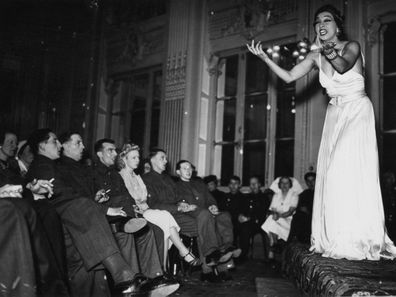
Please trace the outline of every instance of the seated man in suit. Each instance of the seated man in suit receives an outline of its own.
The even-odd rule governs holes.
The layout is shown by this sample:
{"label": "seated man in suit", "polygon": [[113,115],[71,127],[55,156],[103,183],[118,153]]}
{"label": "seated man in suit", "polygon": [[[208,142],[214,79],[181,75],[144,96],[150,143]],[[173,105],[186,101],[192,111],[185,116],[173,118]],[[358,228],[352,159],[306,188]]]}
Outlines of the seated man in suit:
{"label": "seated man in suit", "polygon": [[[261,226],[265,221],[271,200],[269,199],[268,195],[261,191],[261,183],[259,177],[253,175],[249,180],[249,184],[251,192],[247,194],[243,195],[243,197],[240,201],[238,220],[239,227],[240,245],[242,252],[241,258],[244,259],[248,255],[250,239],[258,233],[262,236],[263,241],[263,245],[265,249],[268,247],[268,239],[265,232],[261,228]],[[269,252],[265,251],[265,255]]]}
{"label": "seated man in suit", "polygon": [[[26,239],[27,244],[23,247],[30,247],[29,242],[31,242],[33,250],[28,253],[34,255],[34,263],[37,270],[37,280],[38,292],[43,295],[50,296],[57,291],[59,296],[68,295],[66,284],[68,278],[64,259],[63,236],[58,237],[48,235],[40,217],[32,207],[31,202],[33,199],[32,193],[36,199],[41,196],[37,191],[42,191],[47,187],[45,192],[52,191],[52,185],[48,181],[40,180],[29,184],[30,191],[26,186],[26,181],[22,176],[17,162],[15,157],[18,140],[16,134],[9,130],[5,129],[0,132],[0,186],[11,185],[24,190],[21,193],[24,199],[7,199],[10,197],[6,197],[2,204],[6,206],[7,212],[10,216],[10,222],[2,224],[3,228],[12,228],[11,220],[18,226],[21,221],[17,218],[22,216],[28,224],[28,228],[30,239]],[[62,233],[60,222],[55,211],[47,216],[53,218],[52,229]],[[2,235],[6,237],[11,234],[3,230]],[[3,267],[7,269],[12,265],[6,265],[6,260]],[[19,235],[15,229],[14,239]],[[64,290],[59,282],[63,284]],[[7,195],[4,191],[2,195]],[[11,210],[15,208],[16,212]],[[6,218],[8,214],[4,214]],[[56,242],[54,245],[50,243]],[[31,187],[34,183],[34,188]],[[21,273],[24,273],[22,268]]]}
{"label": "seated man in suit", "polygon": [[[159,149],[151,150],[150,159],[152,167],[152,171],[142,176],[142,178],[147,188],[148,194],[148,203],[151,209],[163,209],[169,211],[174,217],[181,229],[180,233],[191,237],[198,236],[198,246],[204,263],[202,267],[204,273],[210,274],[211,270],[208,266],[212,266],[226,262],[232,257],[232,251],[226,249],[229,247],[225,245],[223,253],[220,252],[220,245],[216,236],[215,226],[212,213],[207,209],[198,209],[198,205],[193,205],[182,201],[184,197],[178,197],[177,186],[170,176],[164,173],[166,168],[167,160],[165,151]],[[211,206],[212,211],[216,212],[215,206]],[[190,166],[190,177],[192,176],[192,169]],[[206,186],[202,184],[204,188],[207,192]],[[212,274],[208,279],[211,280]],[[207,277],[203,275],[204,280]]]}
{"label": "seated man in suit", "polygon": [[[69,268],[73,268],[75,263],[81,261],[86,272],[106,268],[114,281],[115,288],[133,293],[147,293],[151,291],[151,287],[141,286],[141,279],[135,276],[134,272],[122,254],[115,240],[102,208],[94,201],[88,197],[82,196],[71,187],[65,184],[62,174],[57,168],[55,162],[60,156],[61,146],[55,134],[50,129],[39,129],[31,135],[28,142],[35,156],[27,174],[28,180],[39,179],[52,180],[54,193],[51,199],[37,200],[45,203],[39,206],[43,209],[41,215],[45,216],[48,209],[55,209],[59,215],[65,231],[66,249]],[[100,283],[95,283],[104,279],[94,277],[86,280],[91,284],[92,291],[86,292],[91,296],[108,296],[108,290]],[[81,285],[81,281],[74,279],[87,276],[79,273],[82,269],[69,269],[69,276],[72,284]]]}
{"label": "seated man in suit", "polygon": [[[41,225],[41,223],[27,198],[23,198],[23,189],[22,185],[9,185],[0,180],[0,259],[1,263],[0,268],[0,282],[2,286],[2,293],[8,296],[36,296],[36,295],[49,297],[54,296],[69,296],[66,279],[64,273],[57,264]],[[48,181],[39,180],[27,186],[34,194],[52,192],[52,187]]]}

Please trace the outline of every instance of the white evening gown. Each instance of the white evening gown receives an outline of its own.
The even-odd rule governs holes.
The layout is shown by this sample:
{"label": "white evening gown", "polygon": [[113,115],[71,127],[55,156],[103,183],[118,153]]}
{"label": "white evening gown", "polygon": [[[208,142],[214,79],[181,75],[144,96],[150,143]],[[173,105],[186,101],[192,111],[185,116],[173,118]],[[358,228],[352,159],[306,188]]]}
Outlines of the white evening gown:
{"label": "white evening gown", "polygon": [[378,260],[381,253],[387,252],[396,257],[396,248],[387,235],[384,220],[384,214],[379,179],[378,156],[373,108],[370,100],[366,95],[364,87],[364,78],[356,65],[344,74],[340,74],[335,71],[333,77],[327,76],[321,69],[321,57],[319,57],[319,80],[331,99],[328,105],[318,157],[317,173],[312,222],[311,251],[321,253],[325,257],[359,260],[365,259]]}

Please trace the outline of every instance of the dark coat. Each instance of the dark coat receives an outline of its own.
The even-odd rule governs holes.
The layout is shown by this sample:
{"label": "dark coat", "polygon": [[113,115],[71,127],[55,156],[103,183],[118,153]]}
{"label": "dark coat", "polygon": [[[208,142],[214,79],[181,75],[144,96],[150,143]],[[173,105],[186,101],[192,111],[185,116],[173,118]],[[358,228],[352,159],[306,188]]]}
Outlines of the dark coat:
{"label": "dark coat", "polygon": [[212,205],[217,205],[216,201],[210,193],[206,185],[202,181],[198,180],[192,180],[187,182],[180,180],[176,184],[176,192],[179,199],[190,204],[196,204],[199,208],[206,209]]}
{"label": "dark coat", "polygon": [[101,189],[110,190],[108,194],[110,198],[106,203],[101,203],[105,207],[122,207],[129,217],[135,217],[135,212],[133,206],[136,204],[134,199],[129,193],[121,176],[118,172],[115,166],[108,167],[99,161],[93,164],[92,171],[93,187],[95,193]]}
{"label": "dark coat", "polygon": [[177,204],[180,200],[177,196],[176,187],[175,183],[169,175],[165,174],[159,174],[153,170],[143,175],[142,178],[146,186],[148,193],[147,202],[151,209],[159,209],[166,210],[173,214],[178,213],[177,208]]}
{"label": "dark coat", "polygon": [[265,221],[266,217],[271,201],[266,194],[260,192],[258,193],[251,193],[243,195],[244,196],[240,201],[240,214],[250,218],[254,222],[261,225]]}

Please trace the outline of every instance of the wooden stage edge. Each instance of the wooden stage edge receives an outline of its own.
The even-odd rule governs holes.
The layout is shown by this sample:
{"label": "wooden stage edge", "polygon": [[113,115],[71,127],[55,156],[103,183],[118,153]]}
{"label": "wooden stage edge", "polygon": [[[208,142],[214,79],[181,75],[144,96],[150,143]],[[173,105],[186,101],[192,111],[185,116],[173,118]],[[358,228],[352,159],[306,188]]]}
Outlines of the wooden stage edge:
{"label": "wooden stage edge", "polygon": [[358,261],[354,261],[343,259],[340,260],[322,257],[318,254],[310,253],[307,245],[296,243],[292,243],[285,248],[284,255],[283,270],[287,277],[293,281],[304,296],[318,296],[322,297],[335,296],[396,296],[396,259],[392,261],[390,260],[370,261],[366,260]]}

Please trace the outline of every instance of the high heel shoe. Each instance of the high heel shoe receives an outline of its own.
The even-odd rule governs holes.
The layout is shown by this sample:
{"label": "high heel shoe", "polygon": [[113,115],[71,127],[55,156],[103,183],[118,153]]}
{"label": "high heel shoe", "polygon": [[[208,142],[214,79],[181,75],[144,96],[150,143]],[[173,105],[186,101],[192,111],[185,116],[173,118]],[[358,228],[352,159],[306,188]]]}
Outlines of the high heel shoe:
{"label": "high heel shoe", "polygon": [[[183,256],[180,256],[184,259],[183,260],[187,262],[187,264],[191,266],[192,267],[200,266],[202,264],[199,258],[195,257],[191,252],[189,252]],[[185,258],[189,256],[193,259],[190,261],[189,261]]]}

